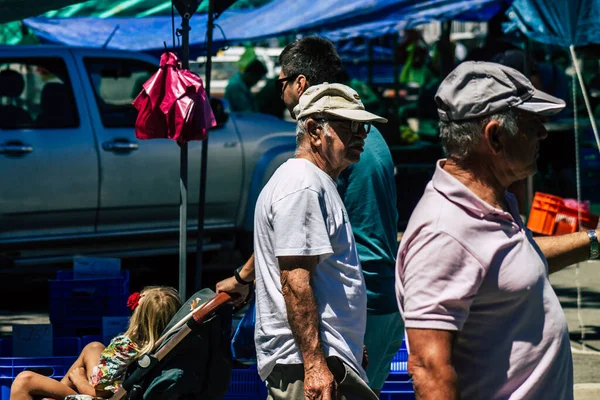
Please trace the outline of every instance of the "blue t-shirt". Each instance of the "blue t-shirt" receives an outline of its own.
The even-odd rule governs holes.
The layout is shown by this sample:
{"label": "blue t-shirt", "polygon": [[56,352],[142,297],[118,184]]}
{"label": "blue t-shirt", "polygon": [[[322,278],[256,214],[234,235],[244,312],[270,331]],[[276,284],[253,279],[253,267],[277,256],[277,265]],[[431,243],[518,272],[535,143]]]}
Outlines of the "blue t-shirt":
{"label": "blue t-shirt", "polygon": [[358,163],[350,166],[341,173],[338,179],[338,190],[346,208],[355,239],[367,289],[367,309],[370,314],[386,314],[398,312],[394,286],[395,268],[395,258],[397,250],[397,197],[394,173],[394,164],[387,144],[379,131],[373,126],[365,142],[364,150]]}

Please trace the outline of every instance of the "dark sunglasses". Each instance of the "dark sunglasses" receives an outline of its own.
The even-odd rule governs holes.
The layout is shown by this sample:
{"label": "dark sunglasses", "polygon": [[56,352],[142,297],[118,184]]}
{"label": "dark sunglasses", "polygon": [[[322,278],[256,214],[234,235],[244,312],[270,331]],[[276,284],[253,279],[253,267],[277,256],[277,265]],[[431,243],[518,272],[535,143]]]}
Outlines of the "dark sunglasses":
{"label": "dark sunglasses", "polygon": [[362,127],[367,134],[370,132],[372,124],[370,123],[363,122],[354,120],[342,119],[326,119],[326,121],[331,122],[346,123],[344,124],[350,123],[350,128],[352,133],[358,133],[360,128]]}
{"label": "dark sunglasses", "polygon": [[297,74],[293,74],[289,76],[277,79],[276,82],[276,86],[279,93],[282,93],[284,88],[285,83],[288,82],[295,80],[300,74],[299,73]]}

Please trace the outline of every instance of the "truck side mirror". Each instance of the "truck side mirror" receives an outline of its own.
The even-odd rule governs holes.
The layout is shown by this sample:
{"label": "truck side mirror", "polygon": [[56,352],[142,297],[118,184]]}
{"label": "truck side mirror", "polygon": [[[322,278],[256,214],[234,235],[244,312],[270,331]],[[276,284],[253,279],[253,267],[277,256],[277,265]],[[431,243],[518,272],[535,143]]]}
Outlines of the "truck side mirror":
{"label": "truck side mirror", "polygon": [[210,101],[211,107],[217,124],[215,128],[221,127],[228,121],[229,115],[229,107],[226,101],[222,99],[216,98],[211,98]]}

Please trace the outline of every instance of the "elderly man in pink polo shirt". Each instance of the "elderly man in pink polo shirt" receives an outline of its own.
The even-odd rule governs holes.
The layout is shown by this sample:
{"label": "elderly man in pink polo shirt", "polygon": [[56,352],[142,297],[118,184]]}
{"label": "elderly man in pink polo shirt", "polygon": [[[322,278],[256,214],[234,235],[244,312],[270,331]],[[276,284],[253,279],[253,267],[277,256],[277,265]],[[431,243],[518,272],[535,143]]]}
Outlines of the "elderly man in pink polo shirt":
{"label": "elderly man in pink polo shirt", "polygon": [[563,101],[535,89],[527,78],[514,69],[493,63],[469,62],[460,65],[443,81],[436,95],[440,124],[440,135],[448,158],[438,161],[435,173],[411,217],[400,246],[397,259],[396,290],[399,305],[407,330],[409,352],[409,372],[412,376],[417,399],[454,399],[473,400],[518,399],[573,399],[572,361],[566,320],[557,297],[548,280],[548,275],[576,262],[598,257],[597,231],[580,232],[558,237],[534,237],[522,222],[514,196],[506,191],[511,184],[535,173],[539,144],[547,135],[540,117],[554,114],[564,107]]}

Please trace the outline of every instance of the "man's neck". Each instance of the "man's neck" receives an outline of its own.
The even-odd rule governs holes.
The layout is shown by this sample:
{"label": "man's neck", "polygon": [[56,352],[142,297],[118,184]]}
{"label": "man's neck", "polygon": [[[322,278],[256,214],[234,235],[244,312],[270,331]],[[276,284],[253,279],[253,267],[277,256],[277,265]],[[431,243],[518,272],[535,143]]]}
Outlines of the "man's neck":
{"label": "man's neck", "polygon": [[448,158],[442,168],[447,172],[458,180],[481,199],[496,208],[507,210],[505,199],[505,192],[508,186],[499,181],[492,168],[489,164],[483,163],[475,163],[466,167],[460,165]]}
{"label": "man's neck", "polygon": [[328,167],[328,166],[324,159],[317,154],[305,151],[298,149],[295,158],[304,159],[309,161],[327,174],[333,179],[336,180],[343,169],[338,170],[334,170]]}

